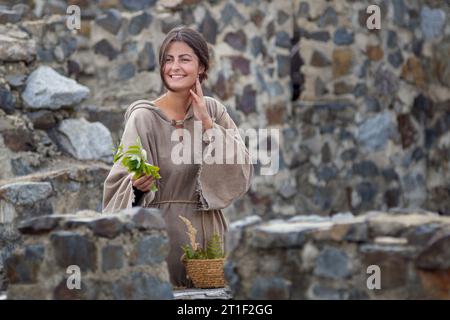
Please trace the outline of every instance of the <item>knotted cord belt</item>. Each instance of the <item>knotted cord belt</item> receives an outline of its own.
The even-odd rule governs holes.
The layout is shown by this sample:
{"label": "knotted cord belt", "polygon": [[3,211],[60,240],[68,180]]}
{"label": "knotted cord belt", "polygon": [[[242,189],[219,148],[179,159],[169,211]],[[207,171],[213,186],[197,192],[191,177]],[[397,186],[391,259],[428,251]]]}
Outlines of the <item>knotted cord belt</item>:
{"label": "knotted cord belt", "polygon": [[186,200],[165,200],[163,201],[159,201],[150,203],[150,205],[158,204],[171,203],[176,203],[193,204],[198,204],[198,201]]}

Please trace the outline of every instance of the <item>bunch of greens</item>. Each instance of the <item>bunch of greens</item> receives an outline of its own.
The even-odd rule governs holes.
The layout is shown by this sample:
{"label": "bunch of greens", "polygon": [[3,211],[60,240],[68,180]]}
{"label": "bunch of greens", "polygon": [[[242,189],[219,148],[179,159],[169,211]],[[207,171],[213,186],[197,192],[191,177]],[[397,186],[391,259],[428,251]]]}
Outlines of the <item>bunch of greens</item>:
{"label": "bunch of greens", "polygon": [[[133,178],[136,179],[144,175],[150,175],[156,180],[162,178],[158,172],[160,168],[147,163],[147,152],[143,148],[139,137],[138,136],[136,145],[131,145],[124,153],[123,148],[123,144],[120,144],[117,149],[114,149],[114,157],[113,162],[115,163],[120,160],[122,165],[131,173],[133,174]],[[158,191],[155,182],[153,182],[151,187],[151,191]]]}

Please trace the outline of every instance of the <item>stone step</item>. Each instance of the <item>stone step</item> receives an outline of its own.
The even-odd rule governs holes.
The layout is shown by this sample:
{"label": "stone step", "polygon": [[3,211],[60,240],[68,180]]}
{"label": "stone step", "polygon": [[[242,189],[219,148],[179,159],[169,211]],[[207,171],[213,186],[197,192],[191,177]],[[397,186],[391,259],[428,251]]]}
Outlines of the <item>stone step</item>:
{"label": "stone step", "polygon": [[61,160],[54,163],[53,169],[22,176],[0,180],[0,290],[4,289],[6,284],[2,276],[3,262],[22,242],[22,238],[17,228],[20,222],[26,219],[49,214],[62,214],[73,213],[85,209],[101,212],[102,204],[103,183],[110,169],[107,164],[90,162],[81,163],[74,161]]}
{"label": "stone step", "polygon": [[87,209],[101,211],[101,207],[103,184],[110,169],[110,166],[102,163],[76,163],[61,165],[50,171],[39,172],[23,176],[0,180],[0,223],[14,223],[20,220],[34,216],[56,213],[72,213],[82,209]]}
{"label": "stone step", "polygon": [[205,289],[182,289],[174,290],[174,298],[177,300],[186,300],[207,299],[222,299],[227,300],[232,299],[231,290],[227,287],[223,288]]}

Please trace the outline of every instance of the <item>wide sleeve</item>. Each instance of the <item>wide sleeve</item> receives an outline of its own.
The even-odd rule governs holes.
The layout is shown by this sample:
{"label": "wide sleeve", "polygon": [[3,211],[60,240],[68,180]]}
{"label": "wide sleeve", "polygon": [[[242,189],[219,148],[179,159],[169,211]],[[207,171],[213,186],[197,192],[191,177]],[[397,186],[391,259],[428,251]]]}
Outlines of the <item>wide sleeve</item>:
{"label": "wide sleeve", "polygon": [[199,196],[200,203],[199,210],[204,210],[221,209],[227,207],[234,200],[244,195],[249,189],[253,175],[253,168],[250,155],[236,125],[229,115],[224,106],[215,100],[212,101],[216,104],[216,113],[213,117],[213,128],[206,130],[203,136],[205,150],[203,156],[203,160],[197,175],[196,190]]}
{"label": "wide sleeve", "polygon": [[[103,213],[113,213],[127,208],[131,208],[135,199],[135,195],[133,189],[131,175],[123,165],[119,161],[114,164],[107,177],[104,183],[103,198]],[[121,141],[126,151],[130,145],[136,144],[137,137],[139,136],[143,147],[146,151],[148,157],[147,162],[154,164],[153,160],[151,156],[150,147],[150,142],[147,137],[148,128],[145,127],[144,114],[145,110],[139,109],[132,113],[126,122],[123,134],[121,138]],[[135,205],[145,207],[155,198],[155,192],[150,191],[143,194]]]}

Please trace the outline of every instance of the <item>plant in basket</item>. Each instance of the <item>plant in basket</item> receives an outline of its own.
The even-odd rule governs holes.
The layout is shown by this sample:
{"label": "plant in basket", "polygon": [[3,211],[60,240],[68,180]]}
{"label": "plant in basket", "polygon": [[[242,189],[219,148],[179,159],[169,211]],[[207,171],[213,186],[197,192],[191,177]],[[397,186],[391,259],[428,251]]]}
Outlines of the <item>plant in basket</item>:
{"label": "plant in basket", "polygon": [[196,241],[197,230],[192,225],[189,219],[179,216],[186,226],[190,244],[182,245],[183,253],[182,260],[186,268],[187,275],[192,281],[194,286],[198,288],[210,288],[225,287],[224,271],[224,267],[225,255],[220,235],[214,234],[207,244],[207,248],[202,248]]}

